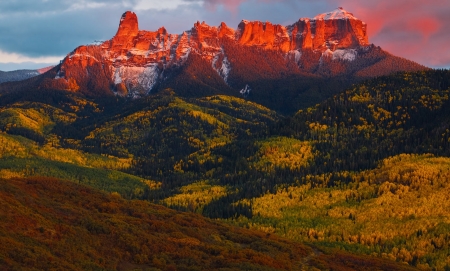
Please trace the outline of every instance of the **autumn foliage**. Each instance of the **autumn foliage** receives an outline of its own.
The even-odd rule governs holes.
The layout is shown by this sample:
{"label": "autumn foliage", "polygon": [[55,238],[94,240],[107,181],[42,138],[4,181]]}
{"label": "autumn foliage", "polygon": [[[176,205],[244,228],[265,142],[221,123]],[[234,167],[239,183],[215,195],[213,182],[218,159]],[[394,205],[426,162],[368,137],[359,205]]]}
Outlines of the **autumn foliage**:
{"label": "autumn foliage", "polygon": [[[274,236],[229,226],[189,213],[181,213],[143,201],[128,201],[115,194],[108,195],[80,185],[54,179],[42,178],[0,180],[0,266],[1,270],[178,270],[256,270],[296,270],[316,266],[329,267],[335,264],[330,259],[341,258],[341,271],[346,264],[344,257],[339,254],[331,256],[303,245],[290,242]],[[358,267],[368,266],[372,270],[380,270],[384,263],[394,270],[401,270],[401,266],[391,262],[381,262],[372,267],[373,259],[353,257],[358,260],[354,264]]]}

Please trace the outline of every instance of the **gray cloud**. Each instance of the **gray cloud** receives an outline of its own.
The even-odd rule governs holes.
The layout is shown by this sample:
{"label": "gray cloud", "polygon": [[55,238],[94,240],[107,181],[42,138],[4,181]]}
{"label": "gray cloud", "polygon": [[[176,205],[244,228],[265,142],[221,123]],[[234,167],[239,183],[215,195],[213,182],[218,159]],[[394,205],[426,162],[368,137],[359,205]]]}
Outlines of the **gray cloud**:
{"label": "gray cloud", "polygon": [[47,1],[20,1],[25,6],[21,9],[15,3],[19,1],[12,1],[1,2],[0,7],[1,12],[0,21],[0,49],[7,52],[14,52],[32,57],[44,56],[65,55],[77,46],[81,44],[90,42],[96,39],[106,39],[114,34],[114,27],[110,26],[118,24],[118,19],[124,10],[118,5],[112,5],[101,7],[101,1],[90,2],[89,6],[83,1],[60,1],[49,0]]}

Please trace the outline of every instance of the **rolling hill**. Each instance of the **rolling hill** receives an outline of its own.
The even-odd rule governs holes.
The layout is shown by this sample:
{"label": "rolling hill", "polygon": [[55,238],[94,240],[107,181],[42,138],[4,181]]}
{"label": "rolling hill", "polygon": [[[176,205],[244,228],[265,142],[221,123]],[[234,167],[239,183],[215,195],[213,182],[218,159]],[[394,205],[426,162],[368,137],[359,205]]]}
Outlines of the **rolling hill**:
{"label": "rolling hill", "polygon": [[[1,95],[1,148],[0,171],[4,178],[25,178],[35,176],[57,177],[119,195],[127,199],[138,199],[164,205],[178,210],[196,213],[226,222],[303,242],[312,242],[323,252],[347,251],[356,255],[370,255],[399,261],[422,268],[446,268],[447,214],[441,207],[447,193],[449,120],[448,115],[449,71],[436,70],[411,73],[401,73],[364,81],[329,99],[289,117],[285,117],[265,107],[241,98],[223,95],[186,98],[169,89],[141,99],[130,100],[119,97],[89,98],[79,93],[43,89],[32,92],[13,91]],[[388,218],[374,214],[391,214]]]}
{"label": "rolling hill", "polygon": [[340,270],[415,270],[404,265],[387,260],[383,261],[370,257],[359,257],[342,253],[324,253],[316,249],[263,233],[243,229],[208,220],[198,215],[177,212],[160,206],[141,201],[126,201],[116,194],[108,195],[89,188],[60,180],[44,178],[30,178],[22,179],[15,178],[7,180],[0,178],[0,218],[0,241],[0,265],[2,270],[173,270],[299,270],[330,267]]}

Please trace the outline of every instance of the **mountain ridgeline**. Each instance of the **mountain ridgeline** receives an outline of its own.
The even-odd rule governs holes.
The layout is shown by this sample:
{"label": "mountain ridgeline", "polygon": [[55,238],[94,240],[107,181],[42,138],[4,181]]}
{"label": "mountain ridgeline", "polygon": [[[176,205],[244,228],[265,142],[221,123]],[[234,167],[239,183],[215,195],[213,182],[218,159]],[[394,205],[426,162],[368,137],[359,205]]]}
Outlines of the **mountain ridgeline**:
{"label": "mountain ridgeline", "polygon": [[[269,22],[248,21],[243,20],[235,30],[224,23],[217,27],[198,22],[191,29],[180,34],[170,34],[163,26],[156,31],[139,30],[137,14],[130,12],[123,13],[116,35],[110,40],[94,45],[80,46],[68,55],[57,68],[57,74],[40,84],[39,88],[62,89],[98,97],[115,95],[132,98],[143,97],[170,87],[179,95],[185,97],[201,97],[205,95],[223,94],[244,97],[282,113],[292,113],[299,109],[316,104],[360,80],[388,74],[398,71],[416,71],[425,69],[425,67],[405,59],[394,56],[369,42],[366,24],[341,8],[319,15],[313,18],[302,18],[292,25],[286,26],[276,25]],[[241,91],[247,86],[247,91]]]}

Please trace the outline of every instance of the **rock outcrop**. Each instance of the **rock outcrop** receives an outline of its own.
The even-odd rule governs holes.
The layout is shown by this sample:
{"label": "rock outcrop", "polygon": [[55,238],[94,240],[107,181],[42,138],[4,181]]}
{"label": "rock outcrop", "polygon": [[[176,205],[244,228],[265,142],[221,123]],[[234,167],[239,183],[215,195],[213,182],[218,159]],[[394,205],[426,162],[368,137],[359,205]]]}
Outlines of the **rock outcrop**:
{"label": "rock outcrop", "polygon": [[279,50],[286,53],[291,50],[290,43],[291,38],[288,33],[286,27],[279,25],[274,25],[269,22],[261,23],[263,22],[251,22],[243,20],[238,26],[238,30],[239,34],[238,39],[239,44],[246,46],[260,46],[265,49],[272,50]]}
{"label": "rock outcrop", "polygon": [[[263,49],[278,52],[285,55],[294,53],[297,64],[304,50],[320,52],[325,56],[338,57],[346,53],[338,50],[352,50],[369,45],[367,34],[366,24],[342,8],[338,8],[332,12],[321,14],[311,19],[302,18],[292,25],[288,26],[275,25],[269,22],[251,22],[243,20],[235,31],[224,23],[217,27],[212,27],[203,22],[198,22],[194,24],[193,28],[179,35],[169,34],[163,26],[154,32],[140,30],[136,14],[128,11],[122,15],[117,33],[113,38],[100,44],[81,46],[76,49],[65,58],[56,79],[75,80],[81,89],[92,87],[90,75],[95,74],[97,79],[101,76],[108,76],[109,85],[103,84],[103,89],[109,89],[118,95],[128,95],[134,97],[145,95],[162,79],[165,68],[176,66],[181,66],[191,53],[198,54],[213,67],[226,82],[233,63],[228,59],[223,47],[224,42],[230,42],[243,47],[259,47]],[[347,56],[346,60],[353,60]]]}

